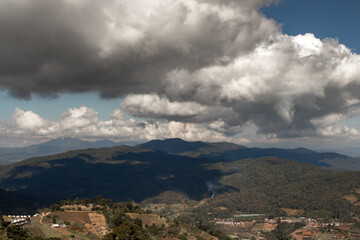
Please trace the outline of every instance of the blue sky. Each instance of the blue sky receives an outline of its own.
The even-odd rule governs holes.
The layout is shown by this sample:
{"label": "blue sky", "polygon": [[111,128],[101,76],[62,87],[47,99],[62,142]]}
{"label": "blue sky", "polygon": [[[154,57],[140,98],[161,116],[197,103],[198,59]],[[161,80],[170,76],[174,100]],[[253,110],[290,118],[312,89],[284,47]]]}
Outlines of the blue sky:
{"label": "blue sky", "polygon": [[279,23],[283,23],[283,32],[290,35],[294,35],[308,33],[314,33],[316,37],[323,39],[324,38],[338,38],[340,42],[344,44],[358,53],[360,52],[360,34],[358,26],[360,22],[360,1],[356,0],[283,0],[280,4],[261,9],[266,16],[274,19]]}
{"label": "blue sky", "polygon": [[2,113],[0,117],[0,121],[6,121],[10,119],[13,112],[16,107],[20,108],[24,110],[29,110],[33,111],[41,116],[46,119],[55,121],[59,119],[59,115],[64,111],[70,108],[79,107],[83,105],[96,110],[99,114],[99,120],[107,120],[109,116],[114,109],[118,108],[122,100],[121,98],[111,99],[100,99],[97,93],[69,94],[62,94],[57,98],[49,98],[45,99],[36,95],[32,96],[31,100],[16,99],[8,95],[6,91],[2,91],[0,94],[0,106]]}

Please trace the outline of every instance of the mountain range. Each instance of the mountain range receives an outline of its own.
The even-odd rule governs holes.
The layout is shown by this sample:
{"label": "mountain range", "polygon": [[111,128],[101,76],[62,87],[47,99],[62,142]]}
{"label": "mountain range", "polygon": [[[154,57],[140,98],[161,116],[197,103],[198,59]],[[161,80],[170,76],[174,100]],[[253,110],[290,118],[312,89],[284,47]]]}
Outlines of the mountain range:
{"label": "mountain range", "polygon": [[[360,171],[335,171],[339,162],[346,161],[349,157],[333,153],[319,153],[306,149],[268,149],[248,148],[238,145],[226,143],[187,142],[180,139],[169,139],[152,141],[132,147],[122,146],[76,150],[49,156],[32,158],[12,164],[0,166],[0,188],[4,189],[3,194],[16,194],[38,200],[41,206],[64,199],[87,198],[95,197],[100,194],[116,201],[135,201],[141,203],[168,203],[185,200],[202,202],[197,211],[207,211],[219,216],[229,216],[235,212],[280,213],[282,208],[301,209],[309,216],[336,217],[349,220],[360,215]],[[3,206],[0,200],[0,210],[7,212],[7,208]],[[28,201],[29,207],[34,207],[33,201]],[[349,203],[346,196],[356,200]],[[336,165],[331,165],[332,160]]]}
{"label": "mountain range", "polygon": [[166,152],[170,154],[174,154],[192,157],[213,159],[219,161],[231,161],[252,158],[256,158],[270,156],[288,159],[290,159],[304,163],[340,170],[360,170],[360,158],[357,158],[332,152],[327,152],[321,153],[304,148],[287,149],[279,148],[249,148],[244,146],[231,143],[222,142],[218,143],[194,142],[188,142],[178,138],[173,138],[175,139],[155,140],[137,145],[138,147],[143,148]]}

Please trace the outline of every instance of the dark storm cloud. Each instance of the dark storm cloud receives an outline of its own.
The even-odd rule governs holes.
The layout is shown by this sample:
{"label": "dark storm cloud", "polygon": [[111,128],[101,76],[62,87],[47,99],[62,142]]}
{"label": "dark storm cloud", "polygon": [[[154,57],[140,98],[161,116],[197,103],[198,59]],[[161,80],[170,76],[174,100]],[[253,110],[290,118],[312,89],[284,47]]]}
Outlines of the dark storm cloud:
{"label": "dark storm cloud", "polygon": [[148,3],[141,1],[56,1],[36,0],[32,1],[18,0],[5,0],[0,3],[0,30],[2,34],[0,41],[0,85],[16,97],[29,98],[32,93],[48,96],[63,92],[82,92],[97,91],[105,98],[117,97],[129,93],[158,92],[165,75],[170,71],[177,68],[184,68],[191,71],[221,61],[227,62],[241,52],[246,52],[252,49],[257,41],[261,40],[268,32],[274,31],[275,27],[268,23],[270,29],[261,29],[266,19],[243,12],[241,17],[247,19],[247,23],[235,16],[228,19],[223,19],[221,9],[216,7],[203,11],[199,10],[199,2],[193,1],[155,1]]}

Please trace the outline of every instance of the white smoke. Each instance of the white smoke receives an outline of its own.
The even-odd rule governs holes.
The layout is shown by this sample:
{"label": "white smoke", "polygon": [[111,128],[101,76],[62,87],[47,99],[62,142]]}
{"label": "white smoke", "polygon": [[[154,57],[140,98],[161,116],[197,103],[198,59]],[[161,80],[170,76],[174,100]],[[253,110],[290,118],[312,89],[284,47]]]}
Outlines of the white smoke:
{"label": "white smoke", "polygon": [[211,198],[214,198],[217,193],[216,191],[217,183],[212,181],[207,181],[206,184],[209,192],[210,190],[211,194]]}

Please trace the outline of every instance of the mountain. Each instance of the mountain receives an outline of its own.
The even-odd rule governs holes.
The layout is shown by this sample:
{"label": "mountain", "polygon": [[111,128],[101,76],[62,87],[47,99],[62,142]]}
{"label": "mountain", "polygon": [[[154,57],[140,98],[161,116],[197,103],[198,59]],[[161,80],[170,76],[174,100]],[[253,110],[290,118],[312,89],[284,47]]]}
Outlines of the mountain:
{"label": "mountain", "polygon": [[111,148],[89,149],[72,151],[52,156],[33,158],[13,164],[0,167],[0,187],[13,191],[18,191],[23,194],[34,196],[40,196],[52,201],[59,199],[81,197],[92,197],[101,194],[117,201],[135,200],[139,202],[147,198],[155,196],[165,191],[171,190],[185,193],[193,199],[200,199],[207,196],[208,191],[205,182],[220,177],[220,172],[207,169],[204,165],[209,161],[183,156],[171,155],[161,152],[133,147],[117,146]]}
{"label": "mountain", "polygon": [[[211,165],[209,169],[221,171],[224,175],[219,181],[214,190],[216,194],[215,198],[203,205],[214,214],[223,214],[236,211],[258,213],[263,213],[276,212],[283,208],[292,209],[298,209],[304,211],[304,216],[315,217],[319,217],[340,218],[348,220],[360,214],[359,200],[360,198],[360,172],[356,171],[346,172],[341,172],[301,163],[291,160],[282,159],[271,157],[265,157],[256,159],[247,159],[230,162],[221,162]],[[351,204],[344,196],[350,196],[356,200]],[[225,211],[219,211],[219,209],[228,209]]]}
{"label": "mountain", "polygon": [[[212,212],[213,216],[230,216],[238,211],[243,212],[273,213],[280,214],[283,208],[302,209],[307,216],[334,217],[350,220],[354,217],[360,216],[359,208],[360,190],[360,172],[354,171],[349,172],[335,171],[326,168],[305,164],[292,160],[269,157],[231,161],[220,161],[215,159],[195,158],[135,147],[117,146],[108,148],[77,150],[50,156],[30,159],[13,164],[0,167],[0,188],[13,191],[24,196],[42,198],[41,203],[46,204],[64,199],[89,198],[99,195],[119,201],[132,200],[138,202],[174,202],[188,200],[203,203],[193,211]],[[347,200],[346,195],[357,201],[351,203]],[[301,149],[297,152],[305,152]]]}
{"label": "mountain", "polygon": [[122,144],[121,143],[117,143],[107,140],[102,140],[93,142],[89,141],[84,141],[79,139],[71,138],[58,138],[47,142],[35,145],[19,148],[0,148],[0,164],[7,164],[12,163],[29,158],[34,157],[50,155],[77,149],[79,149],[109,147]]}
{"label": "mountain", "polygon": [[16,192],[6,191],[2,189],[0,189],[0,209],[3,214],[10,214],[15,213],[30,214],[36,212],[41,206],[41,199],[35,197],[31,197],[20,194]]}
{"label": "mountain", "polygon": [[161,151],[172,154],[176,154],[193,157],[213,159],[219,161],[231,161],[252,158],[257,158],[270,156],[295,160],[304,163],[341,170],[360,170],[360,158],[355,158],[340,154],[331,152],[327,152],[321,153],[304,148],[289,149],[275,148],[248,148],[243,146],[230,143],[217,143],[195,142],[189,142],[179,139],[168,139],[166,140],[155,140],[142,144],[138,145],[139,147]]}
{"label": "mountain", "polygon": [[153,140],[142,144],[136,145],[141,148],[156,150],[164,152],[171,154],[186,155],[184,156],[196,157],[208,155],[216,155],[223,152],[245,148],[247,147],[231,143],[223,142],[219,142],[213,143],[197,141],[195,142],[191,142],[185,141],[179,138],[171,138],[173,139],[159,140]]}

